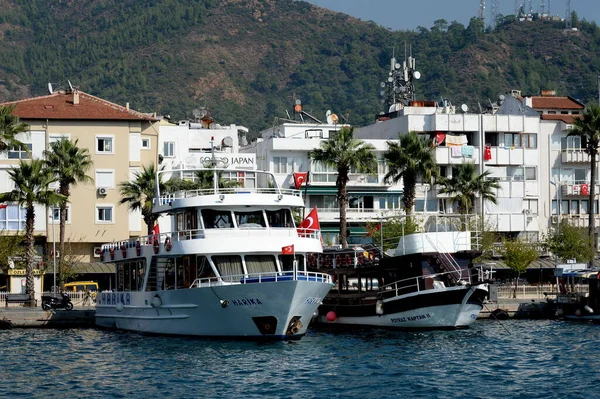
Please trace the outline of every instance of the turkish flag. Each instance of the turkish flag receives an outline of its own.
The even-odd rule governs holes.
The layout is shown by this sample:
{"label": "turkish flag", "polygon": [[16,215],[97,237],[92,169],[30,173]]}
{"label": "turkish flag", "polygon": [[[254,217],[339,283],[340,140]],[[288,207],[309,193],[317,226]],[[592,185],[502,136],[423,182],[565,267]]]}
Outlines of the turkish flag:
{"label": "turkish flag", "polygon": [[153,228],[153,235],[160,235],[160,229],[158,224],[156,224]]}
{"label": "turkish flag", "polygon": [[587,184],[582,184],[581,187],[581,194],[584,195],[589,195],[589,185]]}
{"label": "turkish flag", "polygon": [[320,230],[320,226],[318,216],[317,209],[318,208],[314,207],[305,219],[301,223],[298,227],[298,233],[303,234],[307,234],[315,231]]}
{"label": "turkish flag", "polygon": [[439,146],[440,145],[444,142],[446,134],[440,132],[436,132],[435,139],[435,145]]}
{"label": "turkish flag", "polygon": [[8,208],[6,207],[9,205],[5,204],[0,204],[0,209]]}
{"label": "turkish flag", "polygon": [[294,246],[293,244],[291,245],[282,247],[282,252],[280,252],[284,255],[294,255]]}
{"label": "turkish flag", "polygon": [[297,172],[295,173],[294,174],[294,181],[296,189],[300,189],[301,186],[306,182],[308,174],[308,172]]}
{"label": "turkish flag", "polygon": [[491,147],[490,145],[486,145],[484,148],[484,160],[486,160],[487,161],[492,159]]}

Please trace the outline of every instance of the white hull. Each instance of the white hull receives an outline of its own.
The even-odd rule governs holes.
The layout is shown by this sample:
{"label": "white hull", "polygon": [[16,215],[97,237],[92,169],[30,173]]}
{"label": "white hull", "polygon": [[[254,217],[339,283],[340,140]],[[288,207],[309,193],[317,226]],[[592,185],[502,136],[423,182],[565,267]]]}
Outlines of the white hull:
{"label": "white hull", "polygon": [[[406,295],[390,298],[383,301],[384,313],[380,315],[376,313],[374,304],[372,314],[363,316],[341,315],[336,317],[335,321],[327,321],[327,314],[320,313],[319,323],[334,326],[365,326],[400,329],[449,329],[466,328],[475,322],[482,308],[482,304],[470,301],[471,297],[476,290],[488,290],[484,285],[469,287],[455,287],[436,290],[422,291]],[[453,291],[453,296],[460,295],[460,300],[455,303],[445,304],[446,295],[449,291]],[[415,305],[422,301],[421,295],[429,298],[424,302],[440,302],[429,306],[421,306]],[[397,306],[402,307],[410,307],[409,310],[385,312],[385,309],[392,309]],[[436,296],[440,299],[435,300]]]}
{"label": "white hull", "polygon": [[[228,285],[148,292],[100,293],[96,309],[96,322],[97,326],[149,333],[209,337],[288,339],[301,336],[305,333],[309,323],[321,302],[332,286],[326,282],[304,281],[281,281],[275,282]],[[266,332],[260,330],[253,318],[267,318],[268,316],[275,319],[261,319],[274,330]],[[157,302],[155,296],[160,297],[160,306]],[[227,301],[224,308],[222,301]]]}

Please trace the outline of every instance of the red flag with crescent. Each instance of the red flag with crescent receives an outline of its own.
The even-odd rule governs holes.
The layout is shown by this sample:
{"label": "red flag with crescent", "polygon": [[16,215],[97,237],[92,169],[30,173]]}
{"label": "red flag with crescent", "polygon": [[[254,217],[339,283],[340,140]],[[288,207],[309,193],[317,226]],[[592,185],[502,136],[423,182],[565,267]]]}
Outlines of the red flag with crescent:
{"label": "red flag with crescent", "polygon": [[301,223],[298,227],[298,232],[302,234],[307,234],[315,231],[320,230],[320,226],[318,216],[317,209],[318,208],[314,207],[305,219]]}
{"label": "red flag with crescent", "polygon": [[294,255],[294,244],[282,247],[282,252],[280,252],[284,255]]}
{"label": "red flag with crescent", "polygon": [[294,181],[296,189],[300,189],[300,188],[305,182],[307,178],[307,172],[297,172],[295,173],[294,174]]}
{"label": "red flag with crescent", "polygon": [[581,194],[584,195],[589,195],[589,185],[587,184],[582,184],[581,187]]}

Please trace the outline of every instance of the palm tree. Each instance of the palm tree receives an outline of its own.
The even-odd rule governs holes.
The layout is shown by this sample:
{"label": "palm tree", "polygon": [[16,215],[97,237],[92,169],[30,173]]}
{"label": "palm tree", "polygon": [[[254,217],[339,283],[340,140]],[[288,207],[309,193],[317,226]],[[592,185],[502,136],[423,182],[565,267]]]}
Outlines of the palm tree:
{"label": "palm tree", "polygon": [[581,137],[584,144],[586,153],[590,155],[590,162],[591,174],[589,194],[589,201],[590,205],[588,233],[593,245],[594,255],[598,250],[597,240],[595,238],[595,224],[594,203],[596,192],[595,188],[596,178],[597,156],[600,145],[600,106],[593,104],[587,106],[581,118],[576,118],[573,123],[574,126],[568,136],[577,136]]}
{"label": "palm tree", "polygon": [[497,189],[501,186],[495,181],[485,179],[489,176],[490,172],[486,171],[478,175],[475,163],[467,162],[454,166],[453,175],[451,178],[442,177],[435,183],[440,186],[439,193],[452,195],[451,200],[457,204],[459,213],[464,215],[472,213],[475,203],[475,197],[482,196],[484,201],[489,201],[497,205],[497,201],[494,189]]}
{"label": "palm tree", "polygon": [[405,213],[411,215],[415,199],[415,189],[418,178],[430,181],[432,177],[437,175],[437,166],[435,156],[435,150],[431,142],[428,137],[420,136],[414,132],[409,132],[407,135],[399,134],[399,142],[393,141],[387,141],[388,149],[383,155],[389,170],[383,179],[387,183],[398,183],[402,178],[403,182],[403,202]]}
{"label": "palm tree", "polygon": [[45,166],[44,161],[36,159],[31,161],[25,161],[21,160],[18,167],[9,170],[8,172],[11,179],[14,183],[15,187],[12,191],[0,194],[0,201],[6,201],[15,202],[26,209],[25,239],[26,247],[25,255],[26,271],[26,287],[32,303],[35,295],[33,275],[34,241],[35,203],[48,207],[57,205],[67,199],[62,195],[57,193],[53,190],[49,189],[49,185],[58,180]]}
{"label": "palm tree", "polygon": [[50,149],[43,152],[46,159],[45,163],[58,179],[59,185],[59,193],[65,197],[65,201],[60,203],[60,226],[59,230],[60,248],[60,254],[65,254],[65,235],[66,213],[67,203],[70,196],[70,187],[75,185],[79,182],[90,182],[94,180],[85,174],[93,164],[88,149],[78,147],[78,139],[73,142],[68,139],[64,138],[50,144]]}
{"label": "palm tree", "polygon": [[0,152],[4,152],[11,147],[16,147],[22,150],[29,152],[28,147],[22,142],[16,139],[17,134],[28,131],[29,126],[26,124],[20,121],[18,117],[12,114],[15,107],[14,105],[12,106],[0,106]]}
{"label": "palm tree", "polygon": [[317,162],[320,162],[337,170],[337,175],[336,184],[340,210],[340,242],[343,248],[347,248],[347,233],[346,206],[348,199],[347,186],[350,172],[367,173],[375,173],[377,162],[374,152],[375,147],[353,137],[353,128],[343,127],[341,130],[327,140],[322,142],[320,148],[309,151],[308,156]]}
{"label": "palm tree", "polygon": [[[155,223],[158,218],[152,211],[153,203],[152,201],[155,195],[156,183],[156,169],[154,163],[147,167],[143,166],[141,171],[136,173],[132,181],[119,183],[119,190],[122,197],[118,204],[128,204],[129,208],[134,211],[140,209],[142,214],[143,219],[147,226],[147,231],[149,236],[153,234],[153,230]],[[159,176],[159,186],[162,191],[164,186]]]}

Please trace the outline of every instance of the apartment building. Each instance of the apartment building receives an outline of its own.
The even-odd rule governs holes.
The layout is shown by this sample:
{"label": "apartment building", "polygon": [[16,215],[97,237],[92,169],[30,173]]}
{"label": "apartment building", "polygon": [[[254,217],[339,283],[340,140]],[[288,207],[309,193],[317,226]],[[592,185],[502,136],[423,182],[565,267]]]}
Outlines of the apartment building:
{"label": "apartment building", "polygon": [[[119,183],[130,180],[141,167],[157,162],[158,128],[159,118],[131,110],[128,105],[121,106],[72,88],[53,92],[45,96],[25,99],[0,105],[16,105],[13,113],[29,126],[29,131],[19,135],[18,139],[28,145],[32,158],[41,158],[44,150],[49,149],[49,144],[64,137],[78,141],[78,146],[89,150],[94,165],[87,174],[93,178],[93,183],[81,183],[71,188],[71,197],[68,205],[65,238],[70,242],[69,251],[82,262],[91,262],[99,260],[99,248],[102,243],[126,239],[132,236],[145,235],[146,230],[139,212],[130,212],[126,206],[118,204],[120,197],[118,189]],[[41,237],[36,243],[38,253],[42,255],[44,244],[59,240],[58,233],[59,216],[58,209],[45,209],[36,205],[35,234]],[[10,191],[13,187],[7,171],[21,160],[29,158],[27,152],[11,149],[0,156],[0,192]],[[0,211],[0,227],[8,234],[24,229],[25,211],[13,203]]]}

